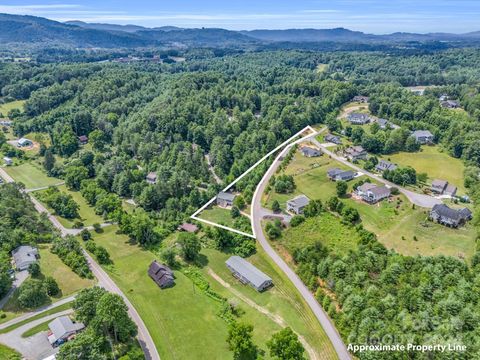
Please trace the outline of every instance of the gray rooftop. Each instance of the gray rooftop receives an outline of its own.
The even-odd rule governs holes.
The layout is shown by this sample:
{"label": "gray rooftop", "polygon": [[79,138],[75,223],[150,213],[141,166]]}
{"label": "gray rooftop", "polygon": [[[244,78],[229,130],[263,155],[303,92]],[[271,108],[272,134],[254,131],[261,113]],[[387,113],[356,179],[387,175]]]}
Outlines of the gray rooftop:
{"label": "gray rooftop", "polygon": [[460,210],[453,209],[444,204],[436,204],[432,209],[433,212],[435,212],[441,216],[457,221],[461,219],[465,219],[469,218],[472,214],[470,210],[466,208],[458,209]]}
{"label": "gray rooftop", "polygon": [[412,135],[413,136],[417,138],[420,137],[433,137],[433,135],[430,131],[426,130],[417,130],[413,132]]}
{"label": "gray rooftop", "polygon": [[62,316],[55,319],[51,322],[48,325],[56,339],[59,339],[69,333],[81,330],[85,327],[83,323],[73,323],[71,319],[67,316]]}
{"label": "gray rooftop", "polygon": [[254,287],[259,288],[267,281],[272,281],[272,279],[253,265],[244,259],[238,256],[232,256],[225,262],[228,266],[243,277],[247,279]]}
{"label": "gray rooftop", "polygon": [[320,153],[320,150],[310,147],[306,146],[301,149],[301,150],[304,155],[308,155],[312,156],[321,154]]}
{"label": "gray rooftop", "polygon": [[12,255],[14,260],[17,265],[17,266],[23,263],[35,261],[38,254],[38,249],[28,245],[22,245],[24,246],[20,246],[13,251],[12,250]]}
{"label": "gray rooftop", "polygon": [[231,193],[225,192],[219,192],[217,196],[218,199],[221,199],[229,201],[233,201],[235,197],[235,195]]}
{"label": "gray rooftop", "polygon": [[379,197],[377,196],[388,195],[386,194],[390,195],[390,189],[384,185],[382,186],[376,186],[368,190],[370,192],[376,196]]}
{"label": "gray rooftop", "polygon": [[303,207],[307,205],[308,205],[309,201],[310,201],[308,197],[302,194],[303,195],[298,195],[298,196],[288,201],[288,203],[292,204],[297,207]]}

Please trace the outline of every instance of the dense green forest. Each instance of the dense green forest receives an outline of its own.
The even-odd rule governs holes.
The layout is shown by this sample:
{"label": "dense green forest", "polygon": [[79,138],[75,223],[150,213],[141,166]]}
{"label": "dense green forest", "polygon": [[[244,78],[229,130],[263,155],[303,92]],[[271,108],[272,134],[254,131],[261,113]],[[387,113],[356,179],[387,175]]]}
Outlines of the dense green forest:
{"label": "dense green forest", "polygon": [[[209,155],[215,171],[226,183],[237,177],[266,153],[306,125],[323,123],[338,130],[340,125],[336,120],[340,106],[358,94],[370,96],[370,111],[402,127],[397,130],[375,130],[370,135],[352,133],[352,138],[374,153],[390,153],[401,150],[418,151],[407,142],[411,130],[428,129],[435,135],[435,141],[454,157],[466,162],[465,185],[476,208],[480,203],[480,73],[480,50],[453,49],[447,51],[410,55],[361,52],[341,52],[277,51],[230,55],[222,57],[202,55],[177,64],[125,64],[103,63],[79,64],[0,64],[0,90],[5,100],[26,99],[24,114],[17,111],[8,115],[15,120],[15,133],[18,137],[31,132],[47,132],[51,141],[51,147],[41,146],[40,155],[51,159],[44,163],[49,174],[65,179],[68,188],[78,190],[99,216],[120,222],[120,230],[145,247],[157,244],[220,189],[209,170],[205,155]],[[339,257],[320,245],[299,250],[294,255],[301,276],[314,291],[320,276],[329,288],[318,291],[317,296],[336,323],[345,340],[353,343],[396,342],[460,342],[468,345],[468,352],[457,355],[459,360],[479,357],[480,285],[478,252],[471,262],[445,257],[409,257],[389,252],[369,233],[358,227],[362,242],[346,256]],[[458,99],[465,111],[453,111],[440,107],[438,96],[444,93]],[[260,171],[239,184],[248,203],[261,175]],[[55,246],[60,257],[65,258],[64,249],[76,250],[76,244],[56,239]],[[403,87],[413,85],[436,85],[419,97]],[[122,207],[122,199],[133,198],[141,207],[129,214]],[[358,353],[360,359],[385,359],[385,354]],[[157,172],[158,180],[155,185],[146,184],[145,177],[149,172]],[[78,136],[88,135],[89,146],[79,146]],[[84,276],[82,263],[69,265]],[[388,358],[405,359],[405,354],[391,353]],[[427,359],[429,355],[416,353],[409,358]],[[480,221],[475,210],[474,226],[480,227]],[[327,64],[325,71],[316,71],[319,64]],[[335,293],[335,303],[326,293]]]}

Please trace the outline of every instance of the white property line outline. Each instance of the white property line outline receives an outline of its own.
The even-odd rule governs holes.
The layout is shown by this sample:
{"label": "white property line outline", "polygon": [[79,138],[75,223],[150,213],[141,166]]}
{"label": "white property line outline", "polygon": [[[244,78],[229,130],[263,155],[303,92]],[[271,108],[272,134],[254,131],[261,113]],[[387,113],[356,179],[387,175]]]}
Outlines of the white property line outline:
{"label": "white property line outline", "polygon": [[[234,185],[269,157],[283,147],[285,147],[280,153],[274,161],[277,161],[284,151],[292,146],[309,139],[310,137],[318,135],[323,129],[319,132],[310,126],[306,126],[274,149],[265,155],[259,160],[236,179],[226,186],[221,192],[226,192]],[[250,222],[253,234],[249,234],[236,229],[200,218],[197,215],[210,205],[216,200],[217,196],[215,196],[191,215],[190,218],[213,226],[228,230],[241,235],[256,239],[255,231],[253,225],[253,219],[250,218]],[[300,138],[291,143],[290,142],[307,130],[312,131],[312,134]],[[268,171],[268,169],[264,176],[261,180],[262,182]],[[255,192],[256,194],[257,188]]]}

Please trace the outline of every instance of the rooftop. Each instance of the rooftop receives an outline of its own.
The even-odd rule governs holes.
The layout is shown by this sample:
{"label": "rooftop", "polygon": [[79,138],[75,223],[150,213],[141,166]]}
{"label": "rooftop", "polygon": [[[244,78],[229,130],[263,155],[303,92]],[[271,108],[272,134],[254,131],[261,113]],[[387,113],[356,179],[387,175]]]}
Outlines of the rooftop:
{"label": "rooftop", "polygon": [[221,199],[229,201],[233,201],[235,199],[235,195],[231,193],[225,192],[221,191],[223,192],[219,192],[217,196],[218,199]]}
{"label": "rooftop", "polygon": [[55,340],[59,339],[69,333],[81,330],[85,327],[83,323],[75,323],[67,316],[62,316],[55,319],[51,322],[48,325],[50,329],[55,337]]}
{"label": "rooftop", "polygon": [[266,281],[272,281],[272,279],[253,265],[244,259],[238,256],[231,256],[226,262],[227,266],[228,266],[243,277],[247,279],[254,286],[258,288],[262,286]]}
{"label": "rooftop", "polygon": [[298,195],[298,196],[288,201],[289,203],[293,204],[298,207],[302,207],[308,205],[309,201],[310,201],[308,197],[302,194],[303,195]]}

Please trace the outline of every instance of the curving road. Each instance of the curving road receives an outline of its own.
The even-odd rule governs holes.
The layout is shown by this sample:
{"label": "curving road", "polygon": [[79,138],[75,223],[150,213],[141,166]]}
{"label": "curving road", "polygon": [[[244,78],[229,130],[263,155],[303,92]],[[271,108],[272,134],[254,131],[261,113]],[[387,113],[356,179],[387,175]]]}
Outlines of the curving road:
{"label": "curving road", "polygon": [[261,205],[261,198],[269,179],[275,172],[281,162],[280,158],[286,154],[293,144],[285,147],[276,158],[261,180],[256,189],[252,201],[252,227],[253,233],[256,238],[265,251],[277,265],[286,275],[297,289],[312,310],[318,320],[329,338],[340,360],[346,360],[351,359],[347,349],[340,336],[330,319],[309,290],[298,276],[276,252],[269,243],[265,237],[261,224],[261,220],[265,213]]}

